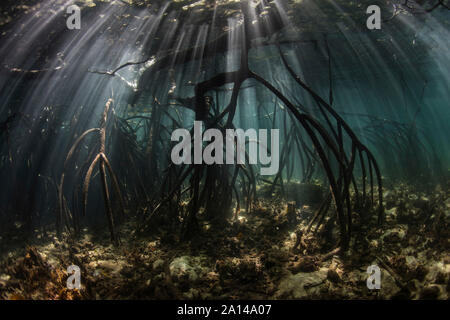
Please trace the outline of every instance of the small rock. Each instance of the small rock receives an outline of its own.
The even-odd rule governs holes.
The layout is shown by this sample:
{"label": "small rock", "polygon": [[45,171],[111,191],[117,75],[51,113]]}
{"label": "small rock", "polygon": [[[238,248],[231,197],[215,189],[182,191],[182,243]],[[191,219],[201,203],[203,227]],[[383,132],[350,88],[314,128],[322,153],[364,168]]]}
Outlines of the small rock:
{"label": "small rock", "polygon": [[187,300],[191,300],[198,299],[199,293],[200,292],[196,289],[194,288],[190,288],[188,292],[184,293],[184,298],[189,299]]}
{"label": "small rock", "polygon": [[446,264],[450,264],[450,254],[449,256],[445,256],[443,260],[443,263]]}
{"label": "small rock", "polygon": [[441,278],[440,274],[450,274],[450,265],[441,263],[442,262],[436,262],[438,263],[431,264],[431,265],[428,270],[429,271],[427,275],[426,276],[426,281],[430,283],[439,283],[441,279],[439,278]]}
{"label": "small rock", "polygon": [[341,279],[339,275],[336,271],[335,269],[328,269],[327,275],[327,279],[332,282],[335,283],[337,283],[341,281]]}
{"label": "small rock", "polygon": [[176,258],[171,262],[169,266],[170,274],[174,281],[185,281],[194,282],[203,277],[211,270],[205,266],[206,258],[202,256],[182,256],[177,258]]}
{"label": "small rock", "polygon": [[306,257],[302,257],[297,261],[292,263],[292,264],[288,269],[295,274],[299,272],[313,272],[319,269],[316,262],[314,258],[310,256],[304,256]]}
{"label": "small rock", "polygon": [[394,228],[387,230],[381,237],[381,238],[384,243],[388,242],[389,243],[394,243],[403,240],[406,236],[408,228],[406,225],[399,225]]}
{"label": "small rock", "polygon": [[434,300],[438,298],[440,293],[440,290],[438,286],[434,285],[431,285],[426,287],[421,291],[420,295],[420,299],[427,300]]}
{"label": "small rock", "polygon": [[163,270],[164,264],[164,260],[160,259],[158,259],[154,261],[152,266],[154,271],[159,272],[161,272]]}
{"label": "small rock", "polygon": [[0,280],[2,281],[6,281],[5,282],[10,280],[11,276],[10,278],[10,275],[5,274],[1,274],[0,276]]}
{"label": "small rock", "polygon": [[318,271],[310,273],[299,273],[294,275],[290,275],[281,280],[274,298],[281,299],[293,299],[316,298],[321,295],[321,288],[323,284],[327,277],[327,270],[323,268]]}

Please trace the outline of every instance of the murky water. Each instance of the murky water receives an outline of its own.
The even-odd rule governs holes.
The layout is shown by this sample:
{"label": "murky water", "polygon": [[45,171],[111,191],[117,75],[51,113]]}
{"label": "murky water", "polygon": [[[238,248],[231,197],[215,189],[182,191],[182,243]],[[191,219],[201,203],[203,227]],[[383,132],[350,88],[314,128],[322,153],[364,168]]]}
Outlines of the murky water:
{"label": "murky water", "polygon": [[[434,234],[448,225],[449,141],[450,36],[448,7],[429,1],[412,1],[408,7],[400,1],[290,1],[78,1],[45,0],[7,6],[1,23],[0,71],[0,227],[3,257],[26,244],[81,240],[84,253],[88,242],[100,246],[111,242],[123,247],[137,239],[164,238],[169,245],[188,244],[214,230],[233,230],[238,240],[252,233],[244,228],[264,225],[254,213],[285,216],[288,222],[282,227],[271,221],[287,238],[296,236],[297,242],[280,244],[276,234],[269,241],[287,250],[296,249],[312,229],[326,231],[313,234],[319,244],[296,254],[315,256],[334,249],[355,252],[360,237],[371,235],[370,246],[387,232],[384,226],[413,225],[413,233]],[[170,154],[179,140],[170,138],[177,128],[192,133],[193,148],[201,151],[212,141],[194,142],[194,120],[201,121],[203,130],[213,129],[226,136],[226,129],[255,130],[259,135],[241,144],[241,164],[232,153],[227,163],[225,146],[218,145],[211,155],[224,154],[216,164],[195,163],[194,154],[181,164],[174,164]],[[280,168],[273,174],[261,175],[262,162],[251,163],[253,143],[256,151],[263,147]],[[448,232],[439,234],[441,255],[448,249]],[[290,295],[280,286],[277,297],[304,297],[302,292]],[[381,17],[365,12],[370,4],[380,8]],[[369,16],[379,22],[379,28],[368,29]],[[250,263],[253,273],[267,272]],[[205,264],[196,258],[186,264]],[[80,11],[66,11],[74,3]],[[244,247],[258,248],[251,240]],[[267,128],[266,140],[259,133]],[[149,298],[159,298],[153,290]],[[200,241],[207,249],[209,240]],[[369,230],[382,230],[375,236]],[[273,129],[280,130],[275,140]],[[77,18],[81,24],[72,28]],[[157,249],[170,252],[170,247]]]}

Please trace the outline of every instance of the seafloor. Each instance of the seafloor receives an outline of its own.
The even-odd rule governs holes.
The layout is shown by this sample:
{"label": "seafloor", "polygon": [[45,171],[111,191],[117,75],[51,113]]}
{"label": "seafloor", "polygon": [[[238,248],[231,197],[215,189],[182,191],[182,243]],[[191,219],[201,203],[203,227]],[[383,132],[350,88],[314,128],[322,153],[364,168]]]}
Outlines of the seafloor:
{"label": "seafloor", "polygon": [[[428,192],[420,191],[404,184],[385,189],[386,223],[381,227],[367,227],[362,222],[354,224],[354,232],[349,251],[342,253],[336,249],[337,228],[327,228],[327,222],[316,232],[305,232],[313,213],[315,200],[313,195],[306,199],[280,199],[274,193],[270,199],[260,198],[257,206],[247,214],[243,210],[225,227],[217,230],[203,223],[201,234],[189,242],[180,241],[177,233],[160,227],[149,234],[138,231],[144,229],[141,221],[133,219],[121,226],[121,243],[118,247],[111,244],[107,230],[84,229],[80,239],[66,236],[58,239],[53,231],[36,230],[35,239],[19,247],[17,237],[5,235],[0,238],[0,299],[448,299],[450,290],[450,240],[449,233],[450,211],[450,188],[441,185]],[[366,285],[369,265],[378,265],[382,272],[380,290],[369,290]],[[76,264],[81,270],[81,289],[67,289],[67,266]],[[301,204],[296,211],[298,224],[288,222],[286,200],[294,200]]]}

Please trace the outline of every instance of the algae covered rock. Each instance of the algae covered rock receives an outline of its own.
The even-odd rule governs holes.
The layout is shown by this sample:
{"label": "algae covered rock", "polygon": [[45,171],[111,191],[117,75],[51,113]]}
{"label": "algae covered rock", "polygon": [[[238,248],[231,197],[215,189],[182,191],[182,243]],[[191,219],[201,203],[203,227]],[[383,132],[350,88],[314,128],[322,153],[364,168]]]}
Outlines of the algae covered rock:
{"label": "algae covered rock", "polygon": [[201,278],[205,277],[211,270],[206,266],[207,262],[207,258],[202,256],[183,256],[175,258],[170,264],[169,267],[170,275],[174,281],[184,281],[195,282]]}
{"label": "algae covered rock", "polygon": [[298,273],[294,275],[291,274],[281,280],[279,284],[278,289],[275,295],[275,298],[280,299],[299,299],[314,298],[320,296],[321,291],[325,282],[327,278],[328,269],[322,268],[319,270],[314,272],[306,273]]}
{"label": "algae covered rock", "polygon": [[381,236],[381,240],[385,243],[393,243],[401,241],[406,237],[408,229],[408,225],[398,225],[393,228],[389,229]]}
{"label": "algae covered rock", "polygon": [[423,288],[420,294],[420,299],[425,300],[433,300],[438,299],[438,298],[440,294],[440,288],[436,285],[430,285]]}
{"label": "algae covered rock", "polygon": [[164,268],[164,260],[160,259],[158,259],[153,262],[152,267],[155,272],[162,272]]}
{"label": "algae covered rock", "polygon": [[289,270],[293,273],[304,272],[313,272],[318,270],[319,269],[317,261],[313,256],[303,256],[305,257],[301,257],[296,261],[295,261],[289,266]]}
{"label": "algae covered rock", "polygon": [[226,281],[231,279],[240,281],[244,283],[260,280],[263,276],[262,267],[262,263],[259,258],[255,258],[244,256],[243,258],[229,257],[222,260],[217,260],[216,264],[216,268],[220,276],[221,281]]}

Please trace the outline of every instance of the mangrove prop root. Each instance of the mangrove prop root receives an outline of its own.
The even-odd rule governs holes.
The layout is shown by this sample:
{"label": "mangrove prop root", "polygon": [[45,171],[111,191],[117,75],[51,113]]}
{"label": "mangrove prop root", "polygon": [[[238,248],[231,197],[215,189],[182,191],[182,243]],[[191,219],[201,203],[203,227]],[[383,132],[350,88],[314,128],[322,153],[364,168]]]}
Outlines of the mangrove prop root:
{"label": "mangrove prop root", "polygon": [[99,168],[106,214],[111,235],[111,239],[116,245],[119,240],[115,230],[110,194],[108,187],[107,171],[111,179],[114,191],[119,199],[122,213],[125,211],[124,204],[117,177],[112,169],[112,167],[105,153],[106,149],[106,132],[107,116],[113,100],[109,99],[106,104],[98,128],[93,128],[86,131],[77,139],[71,148],[66,158],[64,165],[64,170],[61,177],[59,188],[60,212],[56,222],[61,221],[61,219],[65,210],[63,192],[65,172],[69,161],[72,157],[81,141],[91,132],[99,132],[99,149],[92,162],[91,162],[87,171],[83,182],[82,195],[83,216],[86,215],[89,185],[90,185],[92,175],[96,165],[99,164]]}
{"label": "mangrove prop root", "polygon": [[[306,132],[310,139],[326,173],[330,184],[331,194],[336,206],[337,216],[340,232],[340,245],[343,249],[347,249],[351,234],[352,221],[351,217],[350,186],[354,181],[353,173],[355,160],[357,152],[363,162],[362,152],[366,154],[368,163],[370,182],[370,191],[372,195],[374,190],[373,175],[374,170],[378,182],[379,210],[379,223],[383,222],[382,194],[381,175],[377,163],[368,148],[362,144],[348,125],[336,112],[333,108],[304,83],[300,79],[289,66],[280,48],[280,55],[286,68],[300,86],[312,96],[318,105],[331,130],[332,135],[315,119],[309,114],[300,112],[285,96],[266,80],[249,70],[246,50],[242,48],[241,59],[241,68],[237,71],[220,74],[208,80],[198,84],[195,91],[196,111],[196,119],[206,121],[207,110],[205,100],[205,93],[212,89],[222,86],[228,83],[235,83],[230,103],[225,109],[228,116],[226,127],[230,127],[235,113],[239,88],[246,79],[252,78],[261,84],[274,94],[284,104]],[[344,131],[351,140],[351,156],[347,157],[344,147]],[[332,169],[331,162],[331,154],[339,165],[339,172],[337,177]],[[191,214],[195,215],[198,208],[198,197],[194,194]],[[336,127],[331,124],[330,117],[336,121]],[[199,179],[193,179],[194,183],[199,183]],[[193,188],[198,191],[198,184]],[[332,152],[327,154],[326,149]],[[330,101],[332,96],[330,88]],[[363,172],[364,180],[366,175]]]}
{"label": "mangrove prop root", "polygon": [[[331,69],[332,61],[331,54],[327,44],[330,78],[329,102],[325,101],[301,80],[289,65],[279,45],[278,46],[281,59],[285,67],[296,83],[312,97],[325,123],[316,119],[300,102],[295,104],[264,78],[250,70],[248,62],[248,51],[250,47],[250,39],[246,36],[240,47],[240,66],[236,71],[219,73],[209,79],[197,83],[194,90],[195,96],[189,99],[189,108],[195,110],[195,120],[204,122],[206,128],[221,127],[222,131],[232,127],[237,107],[239,94],[245,81],[251,79],[272,93],[287,109],[296,129],[288,135],[289,144],[296,145],[303,156],[303,161],[306,167],[303,178],[307,181],[311,178],[316,164],[320,162],[330,186],[330,194],[311,222],[310,229],[313,223],[321,224],[333,200],[336,210],[336,217],[340,233],[340,245],[343,250],[348,248],[352,227],[352,218],[351,187],[358,193],[354,172],[356,163],[362,171],[362,199],[366,199],[366,193],[370,193],[372,199],[377,185],[379,210],[378,217],[379,223],[383,223],[384,217],[381,174],[377,163],[371,152],[358,138],[350,127],[331,106],[333,102],[333,89]],[[217,180],[220,184],[217,192],[227,196],[231,195],[239,174],[247,209],[252,197],[256,195],[256,183],[251,166],[241,166],[237,170],[204,170],[205,165],[192,165],[176,181],[174,188],[170,188],[169,196],[157,205],[150,215],[150,219],[162,205],[182,190],[185,179],[190,179],[190,189],[191,193],[189,211],[184,221],[184,236],[195,233],[189,229],[198,227],[196,215],[201,207],[208,207],[208,203],[216,196],[216,190],[204,190],[214,185]],[[211,105],[207,94],[228,84],[232,85],[232,93],[228,104],[219,112],[220,108]],[[246,2],[241,2],[243,15],[243,34],[250,34],[252,20]],[[287,169],[288,177],[293,170],[285,163],[289,160],[283,157],[280,170]],[[273,183],[283,185],[283,181],[280,173]],[[292,153],[292,147],[288,146],[285,153]],[[351,148],[349,153],[344,146],[348,144]],[[168,169],[167,174],[168,180],[172,173]],[[222,128],[221,121],[227,117]],[[151,117],[156,120],[154,112]],[[375,205],[373,198],[371,205]],[[159,105],[154,108],[161,109]],[[221,171],[224,175],[220,176]]]}

